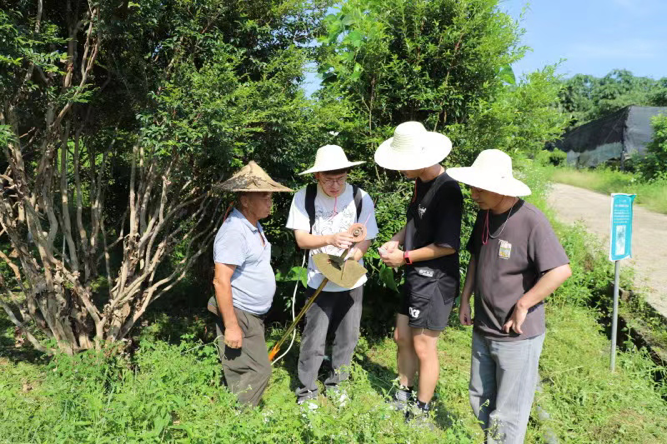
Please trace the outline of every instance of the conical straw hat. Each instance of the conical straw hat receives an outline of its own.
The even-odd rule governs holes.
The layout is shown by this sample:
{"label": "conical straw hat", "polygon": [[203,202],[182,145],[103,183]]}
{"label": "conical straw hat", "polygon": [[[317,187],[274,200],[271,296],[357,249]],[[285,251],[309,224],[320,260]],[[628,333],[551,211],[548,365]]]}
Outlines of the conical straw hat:
{"label": "conical straw hat", "polygon": [[280,184],[272,179],[256,162],[251,161],[236,173],[232,177],[221,184],[216,186],[219,190],[235,192],[292,192],[293,190]]}

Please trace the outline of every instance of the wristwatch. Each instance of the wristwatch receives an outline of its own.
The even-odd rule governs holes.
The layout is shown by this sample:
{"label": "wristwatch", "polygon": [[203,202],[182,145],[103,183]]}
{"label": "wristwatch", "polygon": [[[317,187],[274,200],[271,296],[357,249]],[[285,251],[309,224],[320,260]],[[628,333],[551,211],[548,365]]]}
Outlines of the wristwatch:
{"label": "wristwatch", "polygon": [[403,256],[404,260],[407,265],[411,265],[413,264],[412,260],[411,260],[409,255],[409,251],[405,251]]}

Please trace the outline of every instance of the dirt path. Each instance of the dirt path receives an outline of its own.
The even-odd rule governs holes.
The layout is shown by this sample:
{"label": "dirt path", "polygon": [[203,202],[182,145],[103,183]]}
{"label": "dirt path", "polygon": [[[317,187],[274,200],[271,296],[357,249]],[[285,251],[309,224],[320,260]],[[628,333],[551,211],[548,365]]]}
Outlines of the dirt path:
{"label": "dirt path", "polygon": [[[635,270],[635,284],[650,304],[664,316],[667,317],[667,215],[656,213],[635,205],[634,209],[633,232],[633,258],[621,262],[621,267],[631,265]],[[549,197],[549,204],[556,212],[560,220],[567,223],[573,223],[579,220],[583,222],[590,232],[595,233],[604,243],[605,248],[608,248],[610,215],[610,196],[564,184],[554,184]]]}

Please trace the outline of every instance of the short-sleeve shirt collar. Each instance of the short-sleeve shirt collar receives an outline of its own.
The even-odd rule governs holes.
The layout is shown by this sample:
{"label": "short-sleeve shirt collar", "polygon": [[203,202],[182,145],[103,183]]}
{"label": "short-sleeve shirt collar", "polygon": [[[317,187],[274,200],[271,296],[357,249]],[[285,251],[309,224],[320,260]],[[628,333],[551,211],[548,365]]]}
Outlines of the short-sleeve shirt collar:
{"label": "short-sleeve shirt collar", "polygon": [[258,221],[257,226],[253,226],[249,221],[238,209],[234,208],[231,213],[229,217],[234,217],[240,219],[241,222],[255,233],[259,231],[263,232],[263,230],[260,223]]}

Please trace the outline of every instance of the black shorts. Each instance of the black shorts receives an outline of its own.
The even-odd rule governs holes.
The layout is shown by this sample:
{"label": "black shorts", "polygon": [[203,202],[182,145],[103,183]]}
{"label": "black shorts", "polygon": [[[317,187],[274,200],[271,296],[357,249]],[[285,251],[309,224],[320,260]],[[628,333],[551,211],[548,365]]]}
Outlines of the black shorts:
{"label": "black shorts", "polygon": [[403,301],[399,313],[407,316],[409,320],[409,326],[413,328],[421,328],[436,331],[442,331],[447,327],[451,311],[454,304],[456,292],[452,291],[444,291],[441,285],[434,279],[424,279],[417,282],[412,282],[405,285],[403,291]]}

